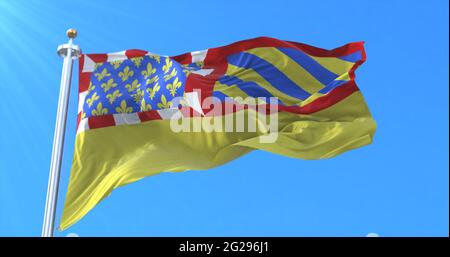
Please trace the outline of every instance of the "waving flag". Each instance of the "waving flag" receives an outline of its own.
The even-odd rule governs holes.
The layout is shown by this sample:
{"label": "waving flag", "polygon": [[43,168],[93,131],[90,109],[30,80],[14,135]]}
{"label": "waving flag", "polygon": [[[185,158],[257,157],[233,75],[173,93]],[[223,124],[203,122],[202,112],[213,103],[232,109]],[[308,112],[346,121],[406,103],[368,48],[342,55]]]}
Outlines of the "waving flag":
{"label": "waving flag", "polygon": [[[239,42],[226,46],[188,53],[173,57],[163,56],[140,50],[130,50],[109,54],[84,54],[80,56],[79,69],[79,110],[75,150],[68,190],[60,228],[65,229],[80,219],[101,200],[107,196],[116,188],[148,176],[167,171],[204,170],[223,164],[256,149],[297,158],[310,159],[328,158],[371,143],[376,126],[360,92],[354,81],[356,68],[366,60],[362,42],[353,43],[331,50],[325,50],[303,44],[268,38],[257,38]],[[226,119],[240,115],[249,117],[256,112],[244,125],[250,127],[251,121],[255,121],[257,129],[243,129],[236,125],[228,126]],[[266,119],[275,117],[275,127],[265,123]],[[187,126],[174,128],[180,121],[187,122]],[[212,129],[204,129],[210,123],[215,123]],[[230,102],[233,108],[226,108]],[[272,133],[277,136],[268,139]]]}

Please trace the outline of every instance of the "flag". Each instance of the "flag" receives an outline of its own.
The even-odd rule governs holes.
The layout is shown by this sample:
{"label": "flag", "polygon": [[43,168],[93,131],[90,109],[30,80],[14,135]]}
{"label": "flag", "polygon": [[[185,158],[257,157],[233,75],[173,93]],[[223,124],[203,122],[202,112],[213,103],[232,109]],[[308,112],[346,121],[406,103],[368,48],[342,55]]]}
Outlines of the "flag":
{"label": "flag", "polygon": [[107,54],[81,54],[79,60],[79,89],[78,116],[74,155],[60,229],[65,229],[79,220],[100,201],[109,195],[116,188],[158,173],[209,169],[226,163],[256,149],[296,158],[307,159],[330,158],[349,150],[370,144],[376,129],[376,125],[362,96],[354,81],[356,68],[364,62],[366,57],[362,42],[351,43],[332,50],[326,50],[299,43],[263,37],[238,42],[225,46],[170,57],[139,50],[130,50]]}

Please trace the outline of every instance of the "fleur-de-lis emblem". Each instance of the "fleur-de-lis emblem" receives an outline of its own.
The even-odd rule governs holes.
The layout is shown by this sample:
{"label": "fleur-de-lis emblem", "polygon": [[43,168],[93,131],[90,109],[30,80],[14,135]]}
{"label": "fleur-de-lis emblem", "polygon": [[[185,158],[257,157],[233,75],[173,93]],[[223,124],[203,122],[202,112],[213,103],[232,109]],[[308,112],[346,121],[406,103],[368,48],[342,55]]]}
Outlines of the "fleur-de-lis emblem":
{"label": "fleur-de-lis emblem", "polygon": [[86,118],[86,114],[83,110],[81,113],[81,119],[85,119]]}
{"label": "fleur-de-lis emblem", "polygon": [[132,107],[127,107],[127,104],[125,100],[122,100],[120,106],[115,109],[117,113],[131,113],[133,111]]}
{"label": "fleur-de-lis emblem", "polygon": [[95,63],[94,67],[94,71],[98,69],[102,64],[103,66],[103,63]]}
{"label": "fleur-de-lis emblem", "polygon": [[103,107],[101,102],[100,101],[97,105],[96,109],[91,111],[92,115],[93,116],[97,116],[106,115],[108,113],[108,109],[104,108]]}
{"label": "fleur-de-lis emblem", "polygon": [[104,92],[106,92],[112,88],[116,87],[117,86],[117,82],[116,84],[112,78],[110,79],[105,83],[102,83],[101,86],[103,88]]}
{"label": "fleur-de-lis emblem", "polygon": [[149,57],[153,59],[159,64],[160,64],[160,56],[158,55],[150,55]]}
{"label": "fleur-de-lis emblem", "polygon": [[137,89],[136,92],[137,93],[132,95],[132,96],[135,103],[139,104],[144,95],[144,91],[140,89]]}
{"label": "fleur-de-lis emblem", "polygon": [[183,96],[179,103],[181,106],[189,106],[189,101],[187,97],[185,92],[184,91]]}
{"label": "fleur-de-lis emblem", "polygon": [[156,71],[155,67],[154,69],[151,63],[148,63],[145,71],[144,69],[141,73],[146,79],[150,76],[156,72]]}
{"label": "fleur-de-lis emblem", "polygon": [[107,70],[105,67],[100,73],[96,73],[95,76],[96,76],[98,81],[100,81],[104,79],[105,77],[109,77],[111,74],[107,72]]}
{"label": "fleur-de-lis emblem", "polygon": [[174,67],[174,69],[172,69],[171,73],[167,75],[164,75],[164,80],[167,81],[176,76],[177,75],[177,71]]}
{"label": "fleur-de-lis emblem", "polygon": [[199,68],[197,69],[201,69],[204,65],[204,62],[202,61],[198,61],[200,62],[196,62],[195,65]]}
{"label": "fleur-de-lis emblem", "polygon": [[116,71],[118,68],[119,68],[123,61],[119,60],[115,61],[112,61],[111,64]]}
{"label": "fleur-de-lis emblem", "polygon": [[91,81],[88,88],[88,92],[90,92],[94,90],[95,90],[95,85],[91,84],[93,83]]}
{"label": "fleur-de-lis emblem", "polygon": [[171,83],[167,84],[166,88],[169,90],[171,95],[174,96],[175,96],[176,92],[177,89],[180,88],[182,83],[179,80],[178,82],[178,78],[175,78],[173,82],[174,83]]}
{"label": "fleur-de-lis emblem", "polygon": [[157,104],[157,107],[160,109],[167,109],[171,107],[172,106],[172,102],[171,101],[167,101],[165,96],[163,95],[161,95],[161,99],[160,97],[161,102]]}
{"label": "fleur-de-lis emblem", "polygon": [[134,75],[134,71],[130,70],[129,66],[126,66],[122,72],[119,72],[119,77],[121,77],[122,81],[124,81],[128,80],[128,78]]}
{"label": "fleur-de-lis emblem", "polygon": [[143,98],[141,101],[140,111],[147,111],[152,109],[151,105],[146,103],[145,99]]}
{"label": "fleur-de-lis emblem", "polygon": [[149,93],[150,100],[151,99],[152,101],[155,95],[160,89],[160,87],[158,83],[157,83],[152,87],[154,88],[147,88],[147,92]]}
{"label": "fleur-de-lis emblem", "polygon": [[146,80],[146,83],[147,85],[158,81],[159,78],[158,75],[155,75],[155,76],[151,78]]}
{"label": "fleur-de-lis emblem", "polygon": [[129,91],[127,92],[131,92],[135,90],[141,86],[141,85],[142,84],[138,83],[138,79],[136,79],[130,84],[125,85],[125,88]]}
{"label": "fleur-de-lis emblem", "polygon": [[89,108],[90,107],[91,107],[95,101],[99,99],[99,95],[98,97],[97,92],[94,92],[91,97],[89,97],[86,101],[86,102]]}
{"label": "fleur-de-lis emblem", "polygon": [[163,65],[162,69],[164,73],[168,73],[170,69],[172,66],[172,62],[170,58],[165,58],[165,65]]}
{"label": "fleur-de-lis emblem", "polygon": [[107,95],[106,97],[109,101],[110,104],[114,104],[113,103],[118,97],[122,96],[122,95],[118,89],[116,90],[112,93]]}
{"label": "fleur-de-lis emblem", "polygon": [[136,57],[131,59],[137,68],[139,68],[144,58],[142,57]]}
{"label": "fleur-de-lis emblem", "polygon": [[184,68],[182,69],[184,70],[182,70],[186,77],[191,73],[191,70]]}

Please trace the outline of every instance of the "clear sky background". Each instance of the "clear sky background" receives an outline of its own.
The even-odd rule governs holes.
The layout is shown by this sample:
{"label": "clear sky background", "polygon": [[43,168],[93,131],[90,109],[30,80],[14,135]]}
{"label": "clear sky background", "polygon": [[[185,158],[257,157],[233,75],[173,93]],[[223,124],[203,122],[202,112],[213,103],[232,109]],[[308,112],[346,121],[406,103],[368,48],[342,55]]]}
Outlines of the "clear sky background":
{"label": "clear sky background", "polygon": [[[378,124],[378,129],[372,145],[346,153],[333,159],[314,161],[299,160],[258,151],[220,167],[206,171],[191,171],[175,174],[163,174],[147,178],[116,190],[73,227],[55,235],[64,236],[74,232],[82,236],[366,236],[369,232],[384,236],[449,236],[449,146],[448,142],[449,66],[448,0],[404,1],[383,0],[379,1],[156,1],[0,1],[0,236],[39,236],[42,226],[62,61],[56,54],[56,47],[67,41],[65,34],[66,28],[75,27],[80,33],[75,41],[87,53],[104,53],[136,48],[167,55],[172,55],[219,46],[258,36],[269,36],[331,49],[353,41],[366,41],[367,62],[358,69],[356,80]],[[77,68],[74,69],[58,209],[58,224],[67,187],[74,144],[76,116]]]}

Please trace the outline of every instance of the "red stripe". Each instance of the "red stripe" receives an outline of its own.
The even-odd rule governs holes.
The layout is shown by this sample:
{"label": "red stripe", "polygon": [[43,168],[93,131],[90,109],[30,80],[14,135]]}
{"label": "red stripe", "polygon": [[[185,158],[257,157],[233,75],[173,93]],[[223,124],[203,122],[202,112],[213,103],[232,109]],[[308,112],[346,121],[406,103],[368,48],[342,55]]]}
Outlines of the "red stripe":
{"label": "red stripe", "polygon": [[322,57],[339,57],[347,55],[355,52],[360,50],[364,52],[363,42],[359,42],[351,43],[335,49],[331,50],[327,50],[311,46],[305,44],[286,41],[265,37],[260,37],[252,39],[240,41],[229,45],[215,48],[208,49],[207,55],[205,59],[205,64],[212,64],[225,61],[226,57],[233,54],[249,50],[249,49],[263,47],[284,47],[296,49],[304,52],[310,55]]}
{"label": "red stripe", "polygon": [[81,120],[81,113],[80,111],[77,115],[76,130],[78,130],[78,127]]}
{"label": "red stripe", "polygon": [[112,114],[108,114],[106,115],[90,117],[88,119],[89,128],[92,129],[105,127],[114,126],[116,125]]}
{"label": "red stripe", "polygon": [[320,111],[329,107],[335,104],[350,95],[354,92],[359,90],[354,81],[350,81],[346,83],[332,90],[332,91],[325,95],[302,107],[298,106],[278,106],[279,110],[282,111],[300,114],[311,114]]}
{"label": "red stripe", "polygon": [[[287,112],[297,114],[312,114],[319,111],[323,110],[339,102],[355,92],[359,90],[354,81],[349,81],[349,82],[338,87],[331,91],[327,94],[304,106],[292,106],[272,105],[268,104],[264,105],[259,105],[257,110],[263,113],[269,114],[271,107],[273,110],[276,106],[279,112]],[[218,116],[235,112],[246,109],[251,109],[256,110],[256,105],[241,104],[235,103],[221,103],[221,108],[215,108],[214,111],[211,107],[206,113],[205,111],[205,116]],[[232,108],[226,108],[226,104],[232,104]]]}
{"label": "red stripe", "polygon": [[183,54],[171,57],[170,58],[174,59],[174,60],[183,65],[192,63],[192,57],[191,53],[187,53]]}
{"label": "red stripe", "polygon": [[350,43],[340,47],[330,50],[319,48],[305,44],[296,42],[289,41],[285,41],[288,43],[294,46],[294,48],[301,50],[307,54],[319,57],[335,57],[337,58],[351,54],[355,52],[360,51],[364,52],[364,42],[360,41],[361,42],[356,42]]}
{"label": "red stripe", "polygon": [[[340,47],[330,50],[320,48],[301,43],[296,42],[279,40],[274,38],[266,37],[259,37],[251,39],[239,41],[225,46],[217,47],[208,49],[207,59],[210,63],[214,63],[213,60],[220,60],[225,58],[229,55],[255,48],[262,47],[286,47],[300,50],[310,55],[321,57],[340,57],[351,54],[357,51],[362,51],[365,57],[364,48],[364,42],[358,42],[350,43]],[[188,64],[192,62],[192,57],[190,52],[171,57],[171,58],[182,64]],[[148,53],[146,50],[131,49],[124,52],[128,58],[141,57]],[[99,63],[107,61],[107,54],[87,54],[94,62]],[[81,55],[80,60],[81,61],[84,55]]]}
{"label": "red stripe", "polygon": [[93,73],[87,72],[83,72],[79,73],[79,93],[83,92],[87,90],[88,90],[91,80],[91,74]]}
{"label": "red stripe", "polygon": [[127,57],[129,59],[137,57],[141,57],[145,56],[148,52],[143,50],[132,49],[130,50],[125,51],[125,54]]}
{"label": "red stripe", "polygon": [[155,110],[149,110],[151,111],[139,112],[137,113],[139,117],[142,122],[152,120],[161,120],[161,118],[157,111]]}
{"label": "red stripe", "polygon": [[102,63],[107,61],[108,57],[108,55],[106,54],[87,54],[88,57],[96,63]]}
{"label": "red stripe", "polygon": [[79,66],[78,64],[79,68],[79,74],[81,74],[83,70],[84,64],[85,55],[83,54],[82,53],[79,57]]}
{"label": "red stripe", "polygon": [[[327,94],[306,105],[301,107],[299,106],[264,105],[258,106],[258,111],[267,114],[274,113],[269,110],[272,108],[277,107],[279,112],[287,112],[295,114],[311,114],[325,109],[337,103],[359,90],[355,83],[352,81],[349,82],[336,88]],[[216,116],[220,116],[247,109],[256,109],[256,106],[241,104],[234,104],[232,112],[225,107],[225,103],[221,103],[221,108],[208,108],[204,115],[207,117]],[[115,126],[113,115],[105,115],[101,116],[88,117],[89,128],[92,129],[111,126]],[[160,116],[156,110],[150,110],[152,111],[140,112],[137,113],[142,122],[153,120],[161,120]],[[183,113],[183,117],[200,117],[201,115],[189,107],[183,107],[179,110]]]}
{"label": "red stripe", "polygon": [[[205,64],[203,68],[206,69],[213,69],[213,72],[211,74],[204,76],[197,74],[191,74],[187,77],[185,87],[185,92],[191,92],[198,91],[200,97],[199,99],[201,104],[205,98],[212,96],[214,86],[216,82],[219,78],[223,76],[226,71],[227,67],[227,63],[221,63],[214,66],[210,66]],[[202,111],[206,114],[209,110],[209,108]]]}
{"label": "red stripe", "polygon": [[190,107],[184,106],[183,106],[179,109],[183,116],[183,117],[187,118],[192,117],[201,117],[202,115],[203,114],[199,113]]}

